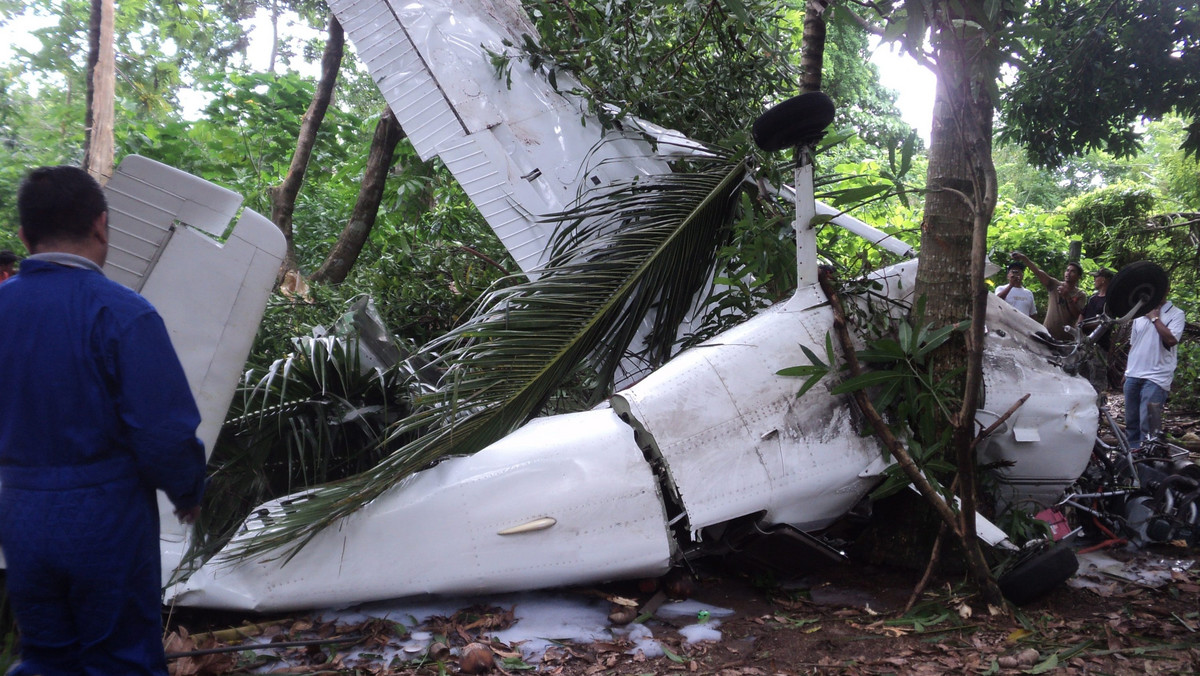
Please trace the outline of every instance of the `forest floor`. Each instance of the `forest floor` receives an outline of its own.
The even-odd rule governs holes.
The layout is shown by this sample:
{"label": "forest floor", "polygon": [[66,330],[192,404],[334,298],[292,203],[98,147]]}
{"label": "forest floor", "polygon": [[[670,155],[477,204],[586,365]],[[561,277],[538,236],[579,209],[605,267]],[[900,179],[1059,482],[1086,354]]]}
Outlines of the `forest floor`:
{"label": "forest floor", "polygon": [[[724,676],[791,674],[1175,674],[1200,672],[1200,567],[1194,565],[1200,551],[1177,544],[1139,550],[1118,545],[1082,557],[1078,575],[1045,596],[1019,608],[990,608],[971,595],[961,575],[935,579],[905,612],[920,573],[860,565],[837,565],[790,581],[728,568],[698,569],[681,590],[634,583],[559,592],[602,605],[601,620],[613,629],[592,640],[555,640],[533,660],[522,649],[524,640],[496,638],[503,631],[528,620],[515,617],[512,606],[490,605],[488,597],[413,625],[360,616],[295,616],[250,619],[185,612],[173,618],[167,651],[175,653],[237,644],[256,634],[252,642],[274,642],[272,648],[176,657],[170,662],[173,676],[245,673],[371,674],[543,673],[579,676],[602,674],[714,674]],[[654,615],[666,589],[702,604],[688,617]],[[1164,425],[1174,437],[1200,430],[1200,417],[1176,413]],[[653,637],[654,651],[627,629],[642,624]],[[402,649],[418,637],[421,648]],[[713,631],[696,633],[708,621]],[[286,642],[310,642],[287,648]]]}

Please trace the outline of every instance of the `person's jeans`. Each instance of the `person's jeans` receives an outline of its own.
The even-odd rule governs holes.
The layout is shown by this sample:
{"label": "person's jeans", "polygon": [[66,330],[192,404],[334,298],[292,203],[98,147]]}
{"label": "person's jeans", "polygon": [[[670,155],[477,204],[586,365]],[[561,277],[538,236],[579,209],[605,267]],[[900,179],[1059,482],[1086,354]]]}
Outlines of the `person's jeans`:
{"label": "person's jeans", "polygon": [[1130,448],[1136,448],[1156,430],[1151,429],[1154,416],[1150,415],[1149,407],[1156,404],[1160,410],[1168,395],[1168,390],[1164,389],[1148,379],[1127,377],[1124,386],[1126,435]]}

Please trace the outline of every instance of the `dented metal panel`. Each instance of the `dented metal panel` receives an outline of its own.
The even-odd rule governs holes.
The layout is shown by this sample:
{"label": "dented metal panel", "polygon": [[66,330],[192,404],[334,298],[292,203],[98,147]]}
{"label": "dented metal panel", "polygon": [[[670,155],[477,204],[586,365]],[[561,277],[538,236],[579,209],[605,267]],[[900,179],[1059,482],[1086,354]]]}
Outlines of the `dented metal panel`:
{"label": "dented metal panel", "polygon": [[537,37],[519,4],[437,0],[421,3],[378,0],[343,0],[330,3],[415,148],[424,160],[439,156],[478,207],[524,272],[536,276],[552,229],[539,221],[541,216],[566,209],[583,190],[633,176],[663,173],[670,169],[642,141],[604,133],[598,120],[588,114],[584,100],[563,93],[578,85],[566,74],[559,75],[559,90],[519,60],[513,60],[504,76],[498,74],[489,53],[502,54],[515,51],[503,43],[522,44],[525,35]]}
{"label": "dented metal panel", "polygon": [[998,490],[1005,501],[1027,502],[1047,506],[1053,504],[1082,473],[1090,457],[1099,421],[1099,409],[1095,390],[1085,378],[1068,375],[1052,363],[1056,356],[1051,349],[1032,336],[1045,330],[1040,324],[993,295],[989,295],[984,358],[985,397],[982,411],[976,416],[982,425],[989,425],[1025,394],[1032,396],[980,449],[980,463],[1011,462],[1013,466],[997,468],[994,473],[999,481]]}
{"label": "dented metal panel", "polygon": [[[173,168],[140,156],[127,156],[104,188],[109,203],[110,253],[103,272],[112,279],[141,292],[161,314],[202,416],[197,434],[210,455],[237,386],[283,256],[285,244],[279,229],[263,217],[247,209],[223,242],[214,236],[224,236],[242,201],[240,195]],[[170,501],[160,492],[159,503],[164,584],[183,556],[188,529],[177,522]]]}
{"label": "dented metal panel", "polygon": [[802,530],[820,528],[844,514],[877,480],[858,476],[881,455],[873,439],[861,437],[852,421],[850,397],[829,395],[832,379],[797,399],[798,380],[775,375],[781,369],[807,361],[799,345],[822,348],[834,318],[818,287],[803,287],[790,302],[769,310],[672,360],[640,383],[616,395],[613,406],[626,409],[653,436],[681,498],[693,530],[763,510]]}
{"label": "dented metal panel", "polygon": [[[630,430],[609,408],[536,420],[475,455],[449,459],[404,481],[340,524],[321,533],[290,561],[255,559],[230,566],[218,556],[183,584],[167,590],[168,598],[183,605],[267,611],[330,606],[418,594],[496,592],[664,574],[670,565],[671,548],[665,514],[655,481]],[[270,520],[252,515],[241,538],[252,537],[257,530],[270,527]],[[293,498],[284,498],[254,511],[269,514]]]}

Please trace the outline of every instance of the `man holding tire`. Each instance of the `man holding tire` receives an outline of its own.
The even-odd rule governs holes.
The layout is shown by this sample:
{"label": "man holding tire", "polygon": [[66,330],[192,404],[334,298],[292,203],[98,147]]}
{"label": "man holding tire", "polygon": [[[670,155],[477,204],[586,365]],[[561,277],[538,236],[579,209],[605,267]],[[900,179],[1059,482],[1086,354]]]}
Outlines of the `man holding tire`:
{"label": "man holding tire", "polygon": [[1130,348],[1126,367],[1124,384],[1126,435],[1130,446],[1137,449],[1147,437],[1157,433],[1156,427],[1160,417],[1155,411],[1160,412],[1169,392],[1177,362],[1177,346],[1185,325],[1185,314],[1168,300],[1164,301],[1146,314],[1133,320],[1131,325]]}

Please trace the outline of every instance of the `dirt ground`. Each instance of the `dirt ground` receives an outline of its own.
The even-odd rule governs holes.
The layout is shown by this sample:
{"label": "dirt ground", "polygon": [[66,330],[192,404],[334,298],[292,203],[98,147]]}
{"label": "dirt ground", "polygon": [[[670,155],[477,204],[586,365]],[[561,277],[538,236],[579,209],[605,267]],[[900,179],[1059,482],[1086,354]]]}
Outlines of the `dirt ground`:
{"label": "dirt ground", "polygon": [[[270,650],[195,654],[171,659],[173,676],[252,673],[369,674],[547,673],[567,676],[667,674],[765,675],[784,674],[1200,674],[1200,566],[1194,565],[1200,551],[1177,544],[1139,551],[1116,546],[1099,552],[1127,572],[1148,571],[1154,575],[1120,574],[1093,568],[1086,557],[1074,581],[1021,608],[990,609],[971,596],[961,576],[934,580],[909,611],[904,610],[920,574],[845,563],[791,580],[747,573],[735,566],[711,567],[671,580],[572,590],[566,593],[611,599],[613,625],[643,621],[663,648],[663,655],[647,659],[629,639],[555,643],[535,665],[523,661],[518,643],[506,644],[491,637],[514,622],[512,608],[470,607],[421,627],[407,627],[378,619],[347,626],[300,616],[258,618],[184,612],[171,618],[168,653],[211,650],[239,644],[249,634],[274,643]],[[649,615],[668,593],[734,612],[719,622],[720,640],[689,643],[679,631],[697,619],[665,620]],[[433,645],[402,660],[350,658],[352,651],[383,655],[421,629],[434,635]],[[1176,413],[1165,424],[1175,438],[1200,429],[1200,415]],[[1111,407],[1120,413],[1119,399]]]}
{"label": "dirt ground", "polygon": [[[662,657],[645,658],[630,640],[561,643],[548,649],[538,665],[523,662],[519,645],[490,640],[491,633],[513,623],[512,609],[472,607],[423,627],[447,641],[403,662],[376,663],[344,657],[353,646],[382,653],[415,629],[375,620],[355,625],[318,624],[303,617],[279,618],[258,624],[281,647],[272,653],[222,653],[173,660],[172,674],[289,673],[354,674],[425,674],[486,673],[464,656],[470,643],[482,644],[486,672],[498,674],[525,671],[572,676],[603,674],[717,674],[722,676],[792,674],[1180,674],[1200,672],[1200,570],[1167,570],[1168,580],[1156,586],[1114,578],[1102,589],[1061,586],[1041,599],[1016,610],[992,611],[964,595],[959,580],[938,580],[908,613],[903,612],[917,575],[860,566],[838,566],[787,584],[767,584],[726,571],[703,571],[692,581],[691,598],[734,613],[719,622],[720,640],[688,643],[678,629],[695,621],[645,620],[664,649]],[[654,602],[655,595],[628,585],[570,591],[583,595],[607,594],[612,598]],[[1188,559],[1189,552],[1169,548],[1155,552],[1109,552],[1120,559]],[[353,643],[282,647],[288,641],[331,639],[349,635],[365,637]],[[173,643],[168,651],[217,645],[203,636]]]}

